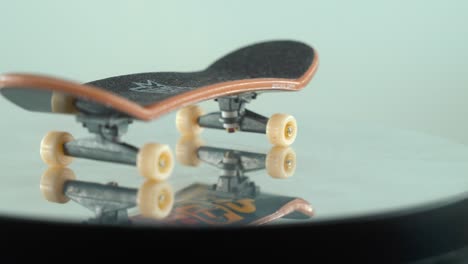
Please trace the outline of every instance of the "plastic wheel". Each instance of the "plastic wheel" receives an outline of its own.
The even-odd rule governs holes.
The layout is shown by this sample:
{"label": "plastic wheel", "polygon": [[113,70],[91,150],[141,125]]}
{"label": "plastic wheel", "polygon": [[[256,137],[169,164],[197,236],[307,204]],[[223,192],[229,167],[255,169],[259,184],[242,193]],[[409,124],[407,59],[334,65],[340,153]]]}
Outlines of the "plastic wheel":
{"label": "plastic wheel", "polygon": [[203,143],[201,139],[195,135],[186,135],[181,137],[177,143],[175,148],[176,156],[177,161],[181,164],[187,166],[192,166],[194,167],[199,165],[200,161],[198,157],[197,151],[199,147],[203,145]]}
{"label": "plastic wheel", "polygon": [[44,173],[41,178],[40,185],[40,189],[42,194],[45,199],[51,202],[58,203],[65,203],[70,200],[64,193],[64,185],[67,181],[77,179],[74,173],[71,169],[60,167],[49,167]]}
{"label": "plastic wheel", "polygon": [[73,158],[64,154],[64,149],[63,147],[65,143],[75,140],[70,133],[65,132],[55,131],[51,131],[42,139],[40,147],[40,155],[42,159],[47,165],[52,166],[66,166],[72,162]]}
{"label": "plastic wheel", "polygon": [[139,188],[137,195],[137,201],[138,207],[142,216],[151,218],[160,219],[167,217],[171,211],[173,207],[174,201],[174,195],[172,187],[168,183],[164,182],[159,183],[152,181],[147,181]]}
{"label": "plastic wheel", "polygon": [[178,130],[182,135],[199,134],[202,130],[198,123],[198,118],[203,115],[203,110],[199,106],[195,105],[190,105],[179,110],[176,115],[176,126]]}
{"label": "plastic wheel", "polygon": [[156,143],[148,143],[143,146],[139,151],[137,155],[137,168],[142,176],[148,179],[156,181],[162,181],[168,178],[171,174],[174,167],[174,160],[172,152],[169,147],[170,146]]}
{"label": "plastic wheel", "polygon": [[275,146],[269,152],[266,157],[265,166],[268,174],[273,178],[279,179],[283,179],[291,177],[294,173],[296,168],[296,155],[293,149],[289,147],[285,147]]}
{"label": "plastic wheel", "polygon": [[295,140],[297,133],[297,125],[296,120],[293,116],[285,114],[274,114],[268,121],[267,125],[266,132],[267,137],[272,144],[278,146],[288,146],[292,144]]}
{"label": "plastic wheel", "polygon": [[52,93],[51,102],[51,108],[52,112],[57,113],[73,113],[77,112],[77,111],[74,105],[75,98],[69,95],[61,93],[55,92]]}

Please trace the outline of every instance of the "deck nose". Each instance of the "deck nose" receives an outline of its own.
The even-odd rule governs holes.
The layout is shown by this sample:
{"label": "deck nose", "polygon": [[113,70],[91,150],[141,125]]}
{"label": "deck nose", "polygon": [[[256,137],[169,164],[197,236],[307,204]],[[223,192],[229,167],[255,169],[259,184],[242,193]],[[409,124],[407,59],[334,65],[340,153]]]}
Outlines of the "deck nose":
{"label": "deck nose", "polygon": [[52,112],[52,92],[50,91],[34,89],[25,87],[23,88],[14,88],[7,87],[0,89],[0,92],[4,98],[5,98],[16,105],[24,109],[29,111],[48,112]]}

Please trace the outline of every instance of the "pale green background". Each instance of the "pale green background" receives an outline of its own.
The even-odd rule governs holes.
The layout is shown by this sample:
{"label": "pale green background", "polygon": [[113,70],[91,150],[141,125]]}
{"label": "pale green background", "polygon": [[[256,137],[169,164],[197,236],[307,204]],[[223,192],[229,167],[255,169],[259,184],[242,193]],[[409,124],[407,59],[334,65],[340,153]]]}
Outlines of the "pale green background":
{"label": "pale green background", "polygon": [[[35,72],[83,82],[116,75],[152,71],[189,71],[202,69],[220,56],[241,46],[269,39],[295,39],[309,43],[317,49],[321,62],[314,80],[301,93],[265,94],[252,104],[252,109],[268,116],[275,112],[286,112],[296,116],[300,125],[299,136],[294,148],[298,155],[298,168],[295,176],[283,182],[272,181],[263,173],[258,173],[255,180],[264,190],[306,198],[318,210],[316,219],[373,212],[423,204],[463,193],[468,189],[468,126],[466,121],[468,86],[468,33],[467,4],[462,1],[312,1],[42,1],[0,1],[0,72]],[[49,203],[42,199],[38,186],[41,175],[45,168],[38,155],[38,144],[48,130],[68,130],[78,138],[87,134],[71,117],[25,112],[0,97],[0,110],[4,115],[1,145],[0,213],[69,217],[90,217],[90,211],[72,202],[65,206]],[[143,182],[134,168],[77,159],[72,166],[79,179],[100,181],[117,180],[124,186],[137,188]],[[168,142],[173,149],[178,137],[172,113],[151,124],[135,123],[125,139],[139,146],[148,141]],[[222,133],[208,131],[203,135],[208,141],[223,142],[266,153],[270,146],[261,135],[240,134],[229,137]],[[173,179],[176,190],[194,181],[216,182],[217,170],[207,166],[195,171],[177,166]],[[203,107],[215,109],[215,104],[206,102]]]}
{"label": "pale green background", "polygon": [[[187,71],[201,69],[226,52],[236,47],[258,41],[279,38],[290,38],[304,41],[317,48],[321,60],[320,67],[315,79],[301,96],[293,98],[294,102],[284,102],[278,97],[269,97],[264,104],[286,104],[291,112],[304,111],[311,115],[324,118],[368,121],[388,124],[397,127],[409,128],[448,137],[468,144],[467,102],[468,92],[468,4],[464,1],[287,1],[72,1],[12,1],[0,0],[1,17],[0,72],[23,71],[43,73],[79,81],[88,81],[114,75],[145,71]],[[0,111],[12,111],[11,105],[1,102]]]}

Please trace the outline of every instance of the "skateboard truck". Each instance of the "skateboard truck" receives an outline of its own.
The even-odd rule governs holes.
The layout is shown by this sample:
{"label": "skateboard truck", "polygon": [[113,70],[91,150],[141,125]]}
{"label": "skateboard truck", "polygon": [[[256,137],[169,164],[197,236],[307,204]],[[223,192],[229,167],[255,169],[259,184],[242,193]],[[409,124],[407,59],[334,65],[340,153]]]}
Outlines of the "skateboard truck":
{"label": "skateboard truck", "polygon": [[245,105],[258,97],[256,92],[220,97],[214,100],[218,102],[220,111],[209,113],[204,115],[200,107],[193,105],[185,107],[178,111],[176,119],[176,124],[179,131],[182,135],[196,134],[200,132],[202,127],[225,130],[231,133],[239,131],[251,132],[265,134],[272,144],[278,146],[289,146],[294,142],[297,132],[297,124],[294,116],[283,114],[275,114],[268,118],[247,109]]}
{"label": "skateboard truck", "polygon": [[198,122],[199,126],[208,128],[225,129],[231,134],[237,130],[251,132],[262,133],[266,133],[268,118],[255,113],[246,109],[245,105],[257,97],[257,93],[246,93],[238,95],[221,97],[214,100],[218,102],[220,111],[207,114],[199,117]]}
{"label": "skateboard truck", "polygon": [[78,122],[82,123],[89,131],[91,133],[95,134],[95,137],[82,139],[77,139],[64,144],[64,150],[65,154],[70,156],[91,159],[125,164],[136,165],[137,163],[138,148],[124,143],[120,142],[120,137],[127,132],[128,126],[132,121],[131,119],[124,117],[113,117],[91,116],[83,114],[78,114],[76,118]]}
{"label": "skateboard truck", "polygon": [[104,139],[111,141],[119,141],[121,136],[123,136],[128,130],[128,125],[134,121],[132,119],[125,117],[113,117],[115,116],[108,117],[92,116],[81,114],[77,115],[77,116],[77,121],[83,124],[90,132],[99,136]]}
{"label": "skateboard truck", "polygon": [[238,150],[204,146],[199,137],[188,136],[180,138],[176,146],[176,158],[181,165],[192,166],[197,166],[201,161],[217,168],[220,169],[221,173],[216,184],[213,185],[213,190],[238,195],[243,195],[254,196],[259,193],[259,189],[245,174],[247,173],[266,169],[268,174],[273,178],[287,178],[293,175],[296,167],[296,156],[292,148],[275,146],[266,154]]}
{"label": "skateboard truck", "polygon": [[67,203],[70,199],[94,212],[95,217],[88,220],[87,223],[122,224],[129,223],[127,210],[137,206],[141,214],[147,217],[155,219],[161,219],[167,217],[173,208],[174,198],[174,194],[170,185],[164,182],[145,181],[141,187],[137,189],[121,187],[115,182],[111,182],[106,184],[102,184],[77,180],[73,171],[69,168],[55,167],[49,167],[41,177],[40,188],[45,199],[51,202],[58,203]]}
{"label": "skateboard truck", "polygon": [[[257,95],[256,93],[248,93],[232,96],[228,96],[215,99],[219,105],[220,112],[211,113],[205,116],[201,116],[199,120],[199,125],[203,127],[220,128],[219,125],[221,123],[223,128],[227,130],[230,134],[237,130],[261,133],[266,133],[266,125],[268,121],[268,118],[262,116],[254,113],[246,109],[244,106],[252,100],[256,99]],[[214,118],[209,118],[210,114],[219,117],[218,122],[212,122]]]}
{"label": "skateboard truck", "polygon": [[[48,91],[29,89],[7,89],[2,90],[2,94],[23,106],[27,106],[29,110],[65,114],[71,114],[75,116],[77,121],[83,124],[95,137],[75,140],[70,133],[59,131],[51,131],[41,140],[40,154],[43,161],[50,166],[66,166],[71,163],[74,157],[78,157],[127,164],[136,165],[140,173],[143,177],[155,180],[163,180],[170,176],[173,168],[173,162],[172,153],[169,146],[155,143],[146,144],[140,149],[119,141],[121,137],[127,132],[128,126],[135,117],[124,114],[108,106],[89,99],[57,90]],[[28,96],[24,96],[24,93],[32,93]]]}
{"label": "skateboard truck", "polygon": [[95,137],[79,139],[74,139],[68,132],[53,131],[48,133],[43,139],[41,143],[41,157],[45,163],[51,166],[66,166],[71,163],[72,157],[76,157],[132,165],[136,166],[142,176],[148,179],[159,181],[164,180],[170,176],[174,165],[172,153],[168,145],[153,143],[147,143],[139,149],[136,147],[120,141],[120,138],[127,132],[129,124],[133,123],[133,118],[121,114],[113,110],[95,103],[83,100],[76,100],[73,106],[80,110],[76,114],[76,120],[82,124]]}
{"label": "skateboard truck", "polygon": [[[135,206],[136,197],[135,192],[128,188],[119,187],[116,182],[110,182],[104,185],[89,182],[77,181],[68,181],[64,186],[64,194],[72,200],[81,205],[89,209],[95,213],[95,217],[86,221],[87,223],[110,224],[127,224],[129,223],[127,210]],[[116,190],[118,190],[119,195],[117,200],[111,198],[114,198]]]}
{"label": "skateboard truck", "polygon": [[219,177],[217,183],[213,185],[213,189],[216,191],[234,194],[240,196],[256,196],[260,191],[259,187],[250,181],[248,177],[243,174],[246,172],[265,169],[265,155],[254,153],[249,153],[232,150],[227,150],[203,146],[198,149],[198,153],[199,159],[204,161],[207,163],[215,166],[222,170],[222,173]]}

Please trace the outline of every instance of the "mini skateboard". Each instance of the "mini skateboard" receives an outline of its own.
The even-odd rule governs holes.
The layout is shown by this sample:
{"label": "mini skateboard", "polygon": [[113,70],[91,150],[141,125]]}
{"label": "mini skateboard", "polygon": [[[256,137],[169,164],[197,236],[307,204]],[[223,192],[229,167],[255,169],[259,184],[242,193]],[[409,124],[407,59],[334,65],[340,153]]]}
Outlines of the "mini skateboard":
{"label": "mini skateboard", "polygon": [[[275,150],[281,147],[273,147],[269,154],[257,153],[211,147],[199,147],[198,151],[202,160],[219,168],[221,172],[216,184],[212,185],[208,184],[194,183],[179,191],[174,195],[171,186],[165,182],[156,182],[147,180],[139,189],[120,187],[115,183],[101,184],[76,180],[73,171],[67,168],[57,167],[51,167],[43,175],[41,179],[41,190],[45,198],[49,201],[59,203],[65,203],[71,199],[94,212],[96,216],[86,221],[88,223],[119,224],[142,223],[151,224],[204,226],[219,225],[259,225],[268,223],[280,218],[299,219],[309,219],[313,214],[313,210],[308,202],[300,198],[264,193],[260,192],[260,188],[245,175],[246,172],[265,169],[265,157],[274,152],[288,152]],[[130,217],[127,210],[137,205],[139,213]],[[282,147],[291,153],[291,148]]]}
{"label": "mini skateboard", "polygon": [[[282,91],[299,91],[307,85],[317,69],[318,57],[313,48],[303,43],[292,41],[270,41],[247,46],[230,53],[215,62],[204,70],[195,72],[162,72],[131,74],[108,78],[82,84],[50,77],[26,74],[8,74],[0,76],[0,91],[4,97],[22,108],[33,111],[75,114],[78,121],[97,137],[89,139],[75,139],[67,132],[52,131],[45,136],[41,143],[41,156],[44,162],[51,166],[66,166],[72,161],[72,157],[78,157],[134,165],[145,178],[164,181],[171,173],[173,168],[173,153],[167,145],[155,143],[146,144],[140,149],[122,142],[121,137],[127,130],[129,124],[135,120],[150,121],[179,108],[176,118],[176,127],[183,135],[199,133],[202,127],[227,130],[228,132],[245,131],[265,134],[273,145],[287,146],[294,142],[297,132],[297,125],[294,117],[284,114],[275,114],[268,118],[246,109],[246,105],[263,92]],[[220,111],[206,114],[195,104],[210,99],[217,101]]]}

